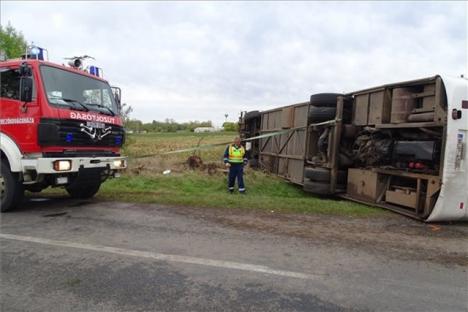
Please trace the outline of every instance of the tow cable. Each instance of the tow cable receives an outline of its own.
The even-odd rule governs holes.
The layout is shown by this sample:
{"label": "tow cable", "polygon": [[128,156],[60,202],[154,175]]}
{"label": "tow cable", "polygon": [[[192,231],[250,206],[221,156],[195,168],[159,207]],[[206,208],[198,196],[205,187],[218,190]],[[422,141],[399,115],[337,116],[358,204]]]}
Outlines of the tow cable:
{"label": "tow cable", "polygon": [[[128,157],[134,159],[140,159],[153,157],[173,154],[201,150],[208,149],[219,146],[225,146],[231,143],[231,142],[226,142],[210,144],[201,145],[194,147],[181,149],[165,152],[152,154],[148,154],[134,157]],[[293,131],[304,128],[305,127],[299,127],[277,131],[248,138],[241,140],[244,142],[248,142],[265,138],[286,134]]]}

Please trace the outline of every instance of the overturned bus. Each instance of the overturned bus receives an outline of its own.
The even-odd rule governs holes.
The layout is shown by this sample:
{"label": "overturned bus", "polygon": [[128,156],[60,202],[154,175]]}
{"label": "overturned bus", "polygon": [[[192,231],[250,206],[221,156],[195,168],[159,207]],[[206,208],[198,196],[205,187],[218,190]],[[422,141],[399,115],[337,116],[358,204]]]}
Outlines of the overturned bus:
{"label": "overturned bus", "polygon": [[309,101],[264,111],[242,112],[240,119],[240,132],[243,139],[255,136],[274,133],[279,134],[248,142],[246,147],[250,150],[252,166],[261,168],[303,187],[304,191],[319,195],[336,196],[366,204],[386,208],[411,217],[430,222],[435,221],[468,220],[468,165],[466,148],[468,141],[468,80],[464,78],[450,78],[436,76],[423,79],[389,84],[344,94],[328,93],[313,94]]}

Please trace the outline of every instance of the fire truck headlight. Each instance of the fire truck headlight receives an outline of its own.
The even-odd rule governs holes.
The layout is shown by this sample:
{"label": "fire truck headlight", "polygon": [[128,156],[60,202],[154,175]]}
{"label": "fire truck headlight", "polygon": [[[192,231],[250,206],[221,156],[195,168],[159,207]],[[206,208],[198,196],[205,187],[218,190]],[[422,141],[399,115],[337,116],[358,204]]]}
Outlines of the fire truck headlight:
{"label": "fire truck headlight", "polygon": [[120,168],[124,168],[126,164],[125,165],[125,160],[121,159],[122,160],[114,160],[113,163],[114,167]]}
{"label": "fire truck headlight", "polygon": [[70,171],[72,166],[72,164],[71,160],[57,160],[53,162],[53,167],[55,171]]}

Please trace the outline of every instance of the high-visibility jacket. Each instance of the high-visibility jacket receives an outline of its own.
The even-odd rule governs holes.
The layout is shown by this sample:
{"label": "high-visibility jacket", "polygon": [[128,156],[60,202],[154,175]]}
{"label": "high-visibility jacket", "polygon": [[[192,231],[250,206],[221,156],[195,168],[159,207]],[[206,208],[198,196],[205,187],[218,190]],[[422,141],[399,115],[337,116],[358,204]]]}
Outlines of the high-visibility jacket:
{"label": "high-visibility jacket", "polygon": [[243,146],[237,146],[234,144],[230,144],[227,148],[225,154],[225,159],[224,157],[225,162],[233,163],[237,163],[241,164],[242,163],[246,160],[244,156],[245,156],[245,150]]}

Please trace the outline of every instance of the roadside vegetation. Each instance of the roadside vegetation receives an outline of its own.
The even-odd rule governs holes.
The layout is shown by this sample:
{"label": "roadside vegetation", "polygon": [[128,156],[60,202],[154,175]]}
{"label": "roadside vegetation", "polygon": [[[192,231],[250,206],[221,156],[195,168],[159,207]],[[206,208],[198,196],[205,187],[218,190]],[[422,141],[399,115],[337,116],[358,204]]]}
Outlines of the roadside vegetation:
{"label": "roadside vegetation", "polygon": [[[136,134],[129,136],[125,149],[125,154],[129,156],[129,169],[118,179],[110,180],[103,184],[97,196],[99,199],[162,204],[178,206],[225,208],[261,209],[278,212],[341,214],[355,216],[367,216],[385,213],[381,210],[344,200],[320,198],[303,192],[300,187],[286,182],[279,178],[257,170],[246,168],[245,177],[247,188],[247,195],[242,195],[237,193],[229,194],[226,189],[226,173],[222,161],[224,145],[198,151],[156,156],[138,159],[141,155],[156,154],[201,145],[229,142],[236,136],[236,132],[224,132],[199,134],[187,131],[185,132]],[[202,161],[197,168],[190,168],[186,160],[192,156],[198,156]],[[59,189],[48,191],[57,194],[63,194]]]}
{"label": "roadside vegetation", "polygon": [[125,126],[128,132],[129,131],[137,133],[146,132],[165,132],[169,133],[179,131],[189,131],[193,132],[195,128],[202,127],[211,127],[213,126],[211,121],[192,121],[181,123],[177,122],[172,119],[167,119],[163,121],[158,121],[154,120],[151,122],[145,123],[137,119],[128,118],[125,123]]}
{"label": "roadside vegetation", "polygon": [[125,176],[118,180],[108,181],[103,185],[98,197],[103,199],[142,202],[147,203],[158,203],[179,206],[223,208],[263,209],[275,212],[322,213],[366,216],[381,212],[376,209],[346,201],[331,199],[321,199],[305,193],[298,187],[287,183],[280,179],[258,172],[249,169],[246,173],[247,195],[227,193],[224,173],[211,176],[198,172],[189,172],[166,176],[143,176],[135,177]]}
{"label": "roadside vegetation", "polygon": [[26,41],[22,33],[13,27],[9,21],[6,26],[0,25],[0,54],[4,54],[5,57],[9,59],[20,57],[24,53],[27,45]]}
{"label": "roadside vegetation", "polygon": [[[166,119],[163,121],[158,121],[154,120],[150,122],[145,123],[140,120],[128,117],[133,110],[133,109],[130,105],[124,104],[125,106],[122,112],[125,122],[125,128],[129,131],[133,133],[150,133],[161,132],[165,133],[178,132],[194,132],[196,128],[202,127],[206,127],[210,128],[214,126],[211,121],[199,121],[177,122],[172,119]],[[222,126],[225,131],[238,131],[238,122],[224,122]]]}

